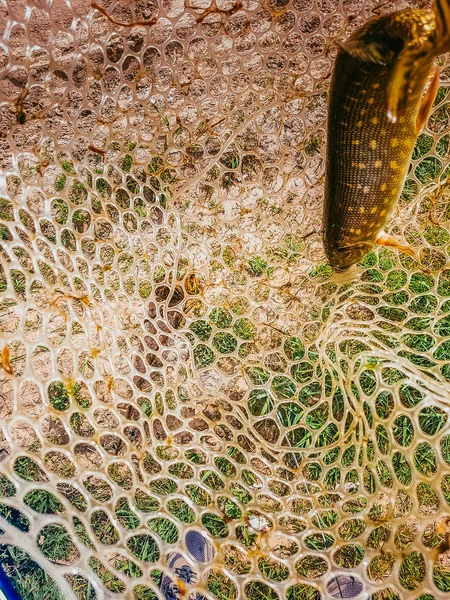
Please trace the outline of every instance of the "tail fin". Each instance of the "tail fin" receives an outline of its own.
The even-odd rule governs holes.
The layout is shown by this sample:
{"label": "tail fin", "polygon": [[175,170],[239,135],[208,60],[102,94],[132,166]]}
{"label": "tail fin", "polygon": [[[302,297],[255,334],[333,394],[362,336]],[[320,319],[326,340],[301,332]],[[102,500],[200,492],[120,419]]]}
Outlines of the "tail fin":
{"label": "tail fin", "polygon": [[436,28],[437,46],[436,50],[438,54],[441,54],[450,51],[450,0],[434,0],[433,8],[436,18]]}

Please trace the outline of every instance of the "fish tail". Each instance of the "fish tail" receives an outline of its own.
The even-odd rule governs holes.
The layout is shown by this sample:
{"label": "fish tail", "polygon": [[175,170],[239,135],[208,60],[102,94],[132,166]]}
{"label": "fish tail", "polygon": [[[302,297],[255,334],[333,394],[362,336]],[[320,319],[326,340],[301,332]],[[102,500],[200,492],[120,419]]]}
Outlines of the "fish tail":
{"label": "fish tail", "polygon": [[441,54],[450,51],[450,0],[435,0],[432,7],[436,17],[436,42],[437,40],[436,54]]}

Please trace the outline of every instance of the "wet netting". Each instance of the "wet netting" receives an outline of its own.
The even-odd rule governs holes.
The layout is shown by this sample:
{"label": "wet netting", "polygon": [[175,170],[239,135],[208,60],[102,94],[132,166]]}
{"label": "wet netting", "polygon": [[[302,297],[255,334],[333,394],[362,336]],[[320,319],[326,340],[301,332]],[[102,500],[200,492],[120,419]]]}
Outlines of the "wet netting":
{"label": "wet netting", "polygon": [[[121,1],[11,0],[0,9],[0,168],[4,171],[0,184],[0,563],[22,597],[34,600],[131,598],[137,600],[314,600],[334,598],[437,600],[450,590],[450,263],[450,133],[450,71],[441,57],[441,85],[428,125],[418,140],[406,185],[387,231],[418,250],[421,262],[382,248],[367,255],[352,281],[338,280],[326,263],[320,238],[328,87],[338,40],[374,16],[376,2],[351,0],[154,0]],[[380,10],[406,7],[406,3],[387,3]]]}

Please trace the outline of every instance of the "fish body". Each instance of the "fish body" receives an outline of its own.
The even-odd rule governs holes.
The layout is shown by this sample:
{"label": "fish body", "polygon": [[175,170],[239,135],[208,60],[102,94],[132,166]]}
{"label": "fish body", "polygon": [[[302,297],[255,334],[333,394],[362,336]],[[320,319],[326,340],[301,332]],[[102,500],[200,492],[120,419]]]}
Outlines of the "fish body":
{"label": "fish body", "polygon": [[[435,55],[448,50],[447,0],[439,0],[432,10],[409,9],[374,18],[354,33],[339,49],[330,89],[323,234],[324,247],[330,264],[337,269],[345,269],[358,262],[377,243],[396,246],[395,241],[382,231],[400,196],[420,127],[426,120],[438,88],[439,74],[432,70]],[[434,73],[433,82],[424,100],[423,92],[431,73]]]}

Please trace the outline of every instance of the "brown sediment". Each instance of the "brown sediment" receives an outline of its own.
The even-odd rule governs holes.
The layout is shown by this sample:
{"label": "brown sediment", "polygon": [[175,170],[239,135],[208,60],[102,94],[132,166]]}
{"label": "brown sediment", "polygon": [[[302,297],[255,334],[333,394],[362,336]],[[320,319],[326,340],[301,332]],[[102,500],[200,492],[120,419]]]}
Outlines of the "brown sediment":
{"label": "brown sediment", "polygon": [[[213,6],[207,9],[204,14],[198,17],[197,19],[197,23],[201,23],[209,14],[215,13],[224,14],[227,16],[229,16],[242,8],[242,2],[239,0],[236,5],[236,6],[229,10],[221,10],[216,7],[218,6]],[[185,8],[191,8],[188,4]]]}
{"label": "brown sediment", "polygon": [[136,26],[150,26],[156,23],[158,17],[154,17],[149,21],[137,21],[130,23],[124,23],[116,21],[101,7],[95,2],[91,4],[91,7],[97,10],[105,16],[109,21],[115,25],[123,27],[130,28]]}

